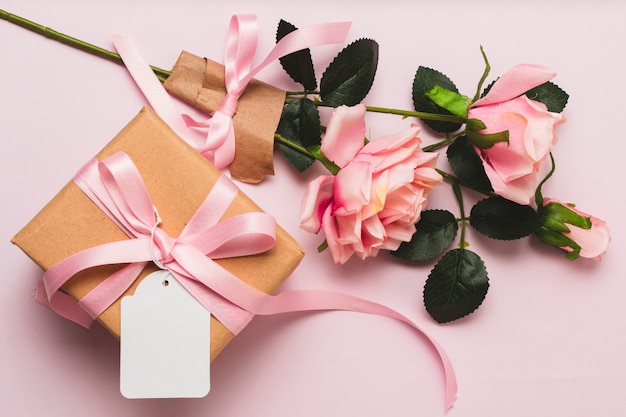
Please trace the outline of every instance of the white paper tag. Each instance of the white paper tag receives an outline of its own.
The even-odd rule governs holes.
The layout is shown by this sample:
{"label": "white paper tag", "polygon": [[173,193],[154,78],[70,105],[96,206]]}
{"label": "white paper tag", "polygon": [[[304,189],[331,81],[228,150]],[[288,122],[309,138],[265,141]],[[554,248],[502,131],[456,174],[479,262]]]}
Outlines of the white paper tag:
{"label": "white paper tag", "polygon": [[167,271],[162,270],[153,273],[144,278],[133,295],[124,297],[121,303],[121,329],[120,392],[127,398],[194,398],[207,396],[210,388],[210,313]]}

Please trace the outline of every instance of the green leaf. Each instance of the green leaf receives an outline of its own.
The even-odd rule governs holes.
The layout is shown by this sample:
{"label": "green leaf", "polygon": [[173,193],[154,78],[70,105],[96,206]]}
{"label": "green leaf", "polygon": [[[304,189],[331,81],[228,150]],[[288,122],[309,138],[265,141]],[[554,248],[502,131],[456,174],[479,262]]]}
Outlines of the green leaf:
{"label": "green leaf", "polygon": [[[282,57],[279,60],[283,68],[294,81],[303,85],[306,90],[311,91],[317,89],[317,83],[312,59],[310,49],[306,48],[292,53]],[[286,21],[281,19],[278,25],[276,36],[277,42],[290,33],[298,29],[297,27]]]}
{"label": "green leaf", "polygon": [[284,144],[280,143],[278,145],[279,149],[287,161],[299,172],[303,172],[309,168],[316,160]]}
{"label": "green leaf", "polygon": [[438,85],[433,86],[426,94],[428,98],[440,107],[459,117],[466,118],[469,105],[471,104],[471,98],[449,90]]}
{"label": "green leaf", "polygon": [[441,254],[444,250],[450,246],[456,236],[458,229],[458,225],[453,214],[445,210],[426,210],[421,213],[421,217],[419,221],[416,225],[417,230],[412,237],[411,241],[402,243],[396,251],[391,252],[392,255],[402,259],[413,261],[422,261],[431,259]]}
{"label": "green leaf", "polygon": [[548,111],[559,113],[563,111],[568,101],[569,97],[567,93],[555,84],[551,82],[546,82],[526,92],[525,94],[529,99],[543,103],[547,106]]}
{"label": "green leaf", "polygon": [[498,196],[499,197],[492,197],[479,201],[472,209],[470,215],[470,224],[480,233],[490,238],[502,240],[514,240],[528,236],[536,232],[542,226],[542,220],[538,213],[529,205],[522,205]]}
{"label": "green leaf", "polygon": [[323,74],[320,85],[320,97],[325,104],[335,107],[343,105],[354,106],[363,100],[372,87],[378,64],[379,48],[377,41],[369,39],[359,39],[344,48],[329,65]]}
{"label": "green leaf", "polygon": [[428,312],[437,322],[442,323],[453,321],[472,313],[481,305],[487,293],[489,286],[487,271],[481,258],[473,252],[466,249],[453,249],[444,255],[435,266],[431,272],[425,284],[423,294],[425,307]]}
{"label": "green leaf", "polygon": [[465,184],[477,190],[485,192],[490,192],[494,190],[485,172],[483,164],[474,147],[465,135],[456,139],[448,148],[446,153],[448,161],[452,169],[460,180]]}
{"label": "green leaf", "polygon": [[[439,106],[426,96],[427,92],[431,90],[434,86],[439,86],[457,94],[458,90],[452,81],[445,75],[433,69],[420,66],[417,71],[414,77],[412,95],[414,107],[416,111],[438,114],[448,115],[452,115],[451,112]],[[453,123],[421,119],[427,126],[436,131],[443,133],[456,131],[461,127],[461,123]]]}
{"label": "green leaf", "polygon": [[[293,101],[284,108],[276,133],[286,139],[301,147],[306,148],[318,146],[321,142],[321,124],[318,110],[314,103],[304,97]],[[279,143],[279,148],[287,160],[300,172],[302,172],[312,165],[315,159],[296,150],[282,143]]]}

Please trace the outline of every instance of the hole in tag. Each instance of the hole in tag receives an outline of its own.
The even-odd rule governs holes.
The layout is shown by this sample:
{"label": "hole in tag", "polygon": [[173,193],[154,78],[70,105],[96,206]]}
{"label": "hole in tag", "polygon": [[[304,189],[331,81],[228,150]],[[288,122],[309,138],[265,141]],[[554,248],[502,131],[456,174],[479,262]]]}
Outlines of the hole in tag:
{"label": "hole in tag", "polygon": [[169,282],[166,278],[164,281],[163,279],[162,285],[165,287],[169,286]]}

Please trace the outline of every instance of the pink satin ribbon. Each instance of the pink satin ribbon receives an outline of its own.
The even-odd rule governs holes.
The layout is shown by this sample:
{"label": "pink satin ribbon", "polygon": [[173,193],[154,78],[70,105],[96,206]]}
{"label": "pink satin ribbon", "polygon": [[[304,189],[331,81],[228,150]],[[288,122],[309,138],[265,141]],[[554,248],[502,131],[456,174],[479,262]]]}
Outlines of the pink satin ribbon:
{"label": "pink satin ribbon", "polygon": [[[343,310],[386,316],[405,323],[427,339],[440,356],[444,370],[446,408],[451,407],[456,397],[456,377],[450,361],[443,349],[406,316],[386,306],[347,294],[320,290],[301,290],[285,291],[276,295],[268,295],[248,285],[217,264],[213,259],[235,256],[243,256],[268,250],[275,244],[275,220],[265,213],[248,213],[218,221],[237,193],[237,187],[222,174],[178,238],[173,238],[160,228],[158,213],[138,171],[130,158],[124,153],[118,153],[102,161],[92,160],[79,171],[73,181],[131,238],[87,249],[66,258],[45,272],[40,289],[43,300],[59,314],[86,327],[103,311],[122,295],[148,263],[153,261],[169,270],[178,281],[223,324],[234,334],[238,334],[255,315],[270,315],[300,311]],[[112,275],[78,302],[60,291],[61,286],[76,273],[88,268],[112,264],[129,264]]]}
{"label": "pink satin ribbon", "polygon": [[[300,50],[317,46],[344,42],[351,24],[347,22],[321,24],[293,31],[281,39],[259,65],[253,67],[253,60],[257,49],[258,37],[257,19],[255,15],[236,15],[231,18],[224,57],[226,95],[217,109],[207,121],[196,121],[189,116],[178,113],[171,99],[149,68],[128,36],[114,34],[113,42],[125,65],[149,102],[158,114],[184,139],[220,169],[226,167],[233,161],[235,154],[235,138],[232,118],[236,113],[239,98],[255,75],[273,61],[281,57]],[[196,128],[208,128],[207,133],[201,136]]]}
{"label": "pink satin ribbon", "polygon": [[[220,222],[220,218],[237,194],[238,188],[222,175],[177,239],[173,238],[158,226],[158,215],[140,175],[135,166],[125,153],[119,153],[101,162],[93,160],[83,167],[73,180],[131,239],[109,243],[82,251],[63,260],[44,273],[43,282],[51,309],[82,325],[87,326],[126,291],[149,261],[153,261],[169,270],[186,289],[235,335],[244,328],[252,318],[253,314],[229,302],[213,290],[221,287],[214,282],[226,283],[240,281],[212,260],[227,257],[244,256],[267,251],[275,245],[275,220],[267,214],[252,212],[232,217]],[[108,264],[130,264],[113,275],[79,301],[79,305],[67,310],[68,301],[58,290],[77,272],[91,267]]]}

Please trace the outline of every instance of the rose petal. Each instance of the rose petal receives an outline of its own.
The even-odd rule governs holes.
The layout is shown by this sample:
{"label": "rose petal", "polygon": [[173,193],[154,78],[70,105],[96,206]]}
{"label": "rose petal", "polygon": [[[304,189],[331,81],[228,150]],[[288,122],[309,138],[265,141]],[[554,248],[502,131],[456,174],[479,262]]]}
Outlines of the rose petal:
{"label": "rose petal", "polygon": [[333,215],[344,215],[354,213],[358,211],[365,205],[369,203],[371,190],[371,168],[368,164],[359,162],[353,162],[340,170],[336,177],[336,181],[334,189]]}
{"label": "rose petal", "polygon": [[336,226],[335,218],[331,214],[330,206],[328,207],[322,219],[322,225],[328,246],[328,248],[335,264],[344,264],[352,255],[354,251],[351,245],[342,245],[338,243],[338,233]]}
{"label": "rose petal", "polygon": [[323,175],[309,183],[306,190],[301,204],[300,213],[300,228],[311,233],[318,233],[320,229],[322,218],[332,200],[335,177],[331,175]]}
{"label": "rose petal", "polygon": [[335,109],[331,116],[322,141],[321,148],[322,153],[330,160],[341,168],[345,167],[357,154],[364,145],[365,135],[365,119],[366,109],[364,105],[360,104],[352,107],[342,106]]}
{"label": "rose petal", "polygon": [[406,130],[397,135],[391,135],[380,137],[369,142],[354,159],[358,161],[365,161],[372,165],[372,170],[376,172],[384,170],[412,156],[420,149],[421,139],[416,136],[420,128],[414,127]]}
{"label": "rose petal", "polygon": [[580,256],[583,257],[599,260],[601,255],[606,251],[610,242],[610,234],[605,222],[595,217],[591,216],[592,225],[592,229],[583,229],[575,226],[569,225],[570,230],[569,237],[581,246]]}
{"label": "rose petal", "polygon": [[520,64],[515,66],[505,73],[494,83],[486,96],[478,100],[469,107],[472,108],[502,102],[513,99],[529,90],[550,80],[556,76],[556,73],[544,66],[529,64]]}

